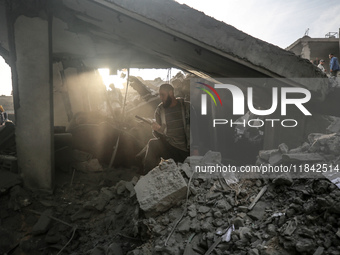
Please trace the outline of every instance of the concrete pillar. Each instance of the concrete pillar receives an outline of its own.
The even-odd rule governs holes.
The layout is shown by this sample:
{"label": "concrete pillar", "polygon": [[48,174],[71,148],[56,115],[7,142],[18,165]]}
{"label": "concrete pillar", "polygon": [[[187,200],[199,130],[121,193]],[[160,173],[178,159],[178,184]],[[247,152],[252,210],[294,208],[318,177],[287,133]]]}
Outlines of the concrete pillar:
{"label": "concrete pillar", "polygon": [[311,51],[309,46],[308,41],[303,41],[301,42],[302,46],[301,57],[307,59],[309,59],[310,61],[311,57]]}
{"label": "concrete pillar", "polygon": [[12,14],[11,31],[11,50],[13,51],[12,60],[12,66],[14,93],[16,121],[16,138],[18,162],[19,170],[23,177],[25,186],[34,189],[49,190],[53,189],[54,169],[53,132],[53,103],[51,47],[51,19],[48,18],[48,13],[43,5],[38,15],[30,13],[26,15],[15,16],[15,9]]}

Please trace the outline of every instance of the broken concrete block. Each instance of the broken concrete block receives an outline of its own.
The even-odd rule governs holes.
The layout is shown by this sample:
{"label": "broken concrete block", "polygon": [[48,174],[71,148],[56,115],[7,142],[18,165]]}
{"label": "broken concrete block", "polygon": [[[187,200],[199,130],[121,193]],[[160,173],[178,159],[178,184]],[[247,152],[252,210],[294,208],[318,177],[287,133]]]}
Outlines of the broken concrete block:
{"label": "broken concrete block", "polygon": [[340,228],[338,228],[338,230],[336,234],[337,237],[340,238]]}
{"label": "broken concrete block", "polygon": [[93,156],[89,153],[78,150],[72,150],[72,159],[77,162],[84,162],[90,160],[92,157]]}
{"label": "broken concrete block", "polygon": [[107,249],[106,254],[109,255],[123,255],[123,252],[121,246],[117,243],[112,243],[112,245],[111,243]]}
{"label": "broken concrete block", "polygon": [[289,149],[287,145],[284,143],[283,143],[279,145],[278,148],[281,153],[284,154],[288,153]]}
{"label": "broken concrete block", "polygon": [[284,173],[282,174],[281,174],[274,179],[273,179],[272,183],[279,186],[282,185],[291,186],[293,184],[293,180],[289,173]]}
{"label": "broken concrete block", "polygon": [[91,217],[92,213],[92,211],[90,211],[84,208],[82,208],[80,209],[70,217],[73,222],[81,219],[87,219]]}
{"label": "broken concrete block", "polygon": [[152,170],[146,175],[139,180],[134,188],[135,188],[137,199],[140,205],[141,209],[151,216],[167,210],[171,207],[177,203],[186,196],[187,189],[187,185],[184,179],[180,173],[175,162],[171,159],[167,160],[162,163],[166,162],[167,166],[166,168],[162,165],[163,171],[158,166]]}
{"label": "broken concrete block", "polygon": [[33,235],[37,235],[46,233],[49,229],[50,223],[51,223],[51,219],[50,217],[52,214],[52,210],[50,209],[44,211],[37,222],[33,227],[32,229],[32,233]]}
{"label": "broken concrete block", "polygon": [[103,169],[101,165],[98,160],[99,159],[93,159],[83,162],[79,162],[74,164],[75,169],[82,172],[94,172],[103,171]]}
{"label": "broken concrete block", "polygon": [[18,210],[31,204],[31,202],[29,194],[22,188],[18,185],[17,185],[10,189],[10,198],[8,203],[8,207],[14,209],[14,210]]}
{"label": "broken concrete block", "polygon": [[286,154],[282,155],[283,160],[287,162],[317,162],[324,161],[324,157],[317,153],[296,153],[294,154]]}
{"label": "broken concrete block", "polygon": [[275,150],[263,150],[259,151],[259,157],[264,160],[268,162],[271,155],[272,154],[278,152],[278,149],[273,149]]}
{"label": "broken concrete block", "polygon": [[183,233],[189,232],[191,224],[191,221],[189,217],[187,217],[183,219],[178,225],[178,232]]}
{"label": "broken concrete block", "polygon": [[309,253],[315,250],[315,243],[313,239],[300,239],[296,244],[296,250],[299,252],[305,252]]}
{"label": "broken concrete block", "polygon": [[261,220],[265,214],[265,207],[268,205],[264,202],[260,201],[253,207],[253,209],[249,212],[247,214],[251,219],[256,220]]}
{"label": "broken concrete block", "polygon": [[243,227],[245,226],[244,224],[244,220],[239,217],[235,218],[232,222],[232,223],[235,227],[235,229],[240,229],[238,228]]}
{"label": "broken concrete block", "polygon": [[190,179],[192,175],[194,172],[191,168],[188,163],[183,163],[185,164],[181,164],[179,167],[179,169],[183,171],[189,179]]}
{"label": "broken concrete block", "polygon": [[334,155],[339,155],[340,153],[340,138],[339,136],[335,136],[334,139],[331,139],[327,141],[327,145],[329,152],[330,153]]}
{"label": "broken concrete block", "polygon": [[16,174],[12,173],[8,171],[2,171],[1,169],[0,174],[0,193],[7,191],[7,190],[16,185],[22,184],[21,183],[22,181],[20,176]]}
{"label": "broken concrete block", "polygon": [[203,157],[202,162],[204,164],[210,163],[217,164],[221,164],[221,154],[220,152],[216,152],[212,151],[209,150]]}
{"label": "broken concrete block", "polygon": [[210,207],[205,206],[201,206],[198,208],[198,212],[202,213],[206,213],[210,211]]}
{"label": "broken concrete block", "polygon": [[123,194],[127,188],[126,187],[126,181],[123,180],[119,181],[116,185],[116,193],[119,195]]}
{"label": "broken concrete block", "polygon": [[216,207],[220,209],[225,209],[223,210],[228,211],[232,209],[232,206],[224,199],[220,199],[222,200],[218,200],[216,203]]}
{"label": "broken concrete block", "polygon": [[324,247],[319,246],[315,251],[313,255],[322,255],[324,252]]}
{"label": "broken concrete block", "polygon": [[274,166],[279,165],[282,161],[282,153],[279,151],[277,151],[272,153],[271,152],[270,157],[268,161],[270,165]]}

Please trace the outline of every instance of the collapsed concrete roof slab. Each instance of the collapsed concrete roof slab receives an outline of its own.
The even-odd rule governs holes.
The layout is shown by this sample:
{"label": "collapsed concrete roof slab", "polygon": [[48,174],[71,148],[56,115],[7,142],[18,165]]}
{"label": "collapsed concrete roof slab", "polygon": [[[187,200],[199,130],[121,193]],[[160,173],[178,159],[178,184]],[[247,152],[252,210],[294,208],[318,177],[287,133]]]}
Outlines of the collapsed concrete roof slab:
{"label": "collapsed concrete roof slab", "polygon": [[[53,0],[51,9],[53,17],[53,43],[53,55],[56,60],[65,59],[79,59],[87,66],[96,68],[106,66],[116,68],[136,67],[143,68],[162,68],[177,67],[203,77],[301,77],[318,78],[325,77],[321,72],[306,60],[278,47],[250,36],[231,26],[207,16],[203,13],[171,0],[158,1],[154,0],[135,1],[131,0],[85,0],[81,1],[65,0],[59,1]],[[293,86],[302,86],[310,89],[313,95],[312,101],[323,101],[327,92],[327,87],[324,83],[316,84],[289,84]],[[0,52],[4,57],[8,53],[6,45]],[[3,12],[5,8],[5,1],[1,1],[1,8]],[[22,8],[30,9],[29,0]],[[6,38],[1,35],[1,40],[7,42]]]}
{"label": "collapsed concrete roof slab", "polygon": [[[231,26],[207,16],[203,13],[171,0],[164,1],[148,0],[139,1],[127,0],[88,0],[80,1],[65,0],[54,2],[53,14],[54,18],[54,54],[61,56],[76,52],[87,65],[97,66],[102,63],[117,67],[161,67],[172,66],[180,68],[204,77],[299,77],[318,78],[325,77],[321,72],[306,60],[299,57],[292,53],[248,35]],[[323,82],[315,84],[301,84],[312,91],[314,101],[323,101],[327,92],[327,86]]]}

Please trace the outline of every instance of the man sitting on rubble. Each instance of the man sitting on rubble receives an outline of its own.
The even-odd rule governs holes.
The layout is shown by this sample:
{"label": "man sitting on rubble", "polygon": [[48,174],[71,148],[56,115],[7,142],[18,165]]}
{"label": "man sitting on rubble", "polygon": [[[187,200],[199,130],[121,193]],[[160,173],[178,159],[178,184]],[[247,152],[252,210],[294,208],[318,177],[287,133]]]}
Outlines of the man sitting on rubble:
{"label": "man sitting on rubble", "polygon": [[[164,84],[160,86],[159,95],[162,102],[157,106],[155,113],[155,120],[152,124],[153,133],[156,138],[149,140],[146,153],[144,160],[144,173],[148,172],[159,164],[161,158],[166,159],[172,158],[176,162],[183,162],[190,154],[190,109],[194,115],[194,111],[190,108],[190,103],[174,96],[174,87],[169,84]],[[197,148],[193,153],[197,155],[198,153]]]}

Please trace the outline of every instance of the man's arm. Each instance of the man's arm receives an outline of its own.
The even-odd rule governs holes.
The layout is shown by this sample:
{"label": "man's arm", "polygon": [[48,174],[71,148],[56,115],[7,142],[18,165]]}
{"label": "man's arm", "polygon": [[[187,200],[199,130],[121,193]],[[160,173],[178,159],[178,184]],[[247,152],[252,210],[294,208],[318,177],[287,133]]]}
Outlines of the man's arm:
{"label": "man's arm", "polygon": [[333,70],[334,62],[334,56],[330,61],[330,72],[334,71]]}
{"label": "man's arm", "polygon": [[154,136],[158,138],[159,138],[164,135],[163,134],[164,128],[162,130],[161,121],[160,110],[160,106],[158,106],[155,111],[155,115],[154,116],[156,121],[151,124],[152,131]]}

